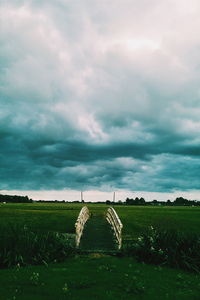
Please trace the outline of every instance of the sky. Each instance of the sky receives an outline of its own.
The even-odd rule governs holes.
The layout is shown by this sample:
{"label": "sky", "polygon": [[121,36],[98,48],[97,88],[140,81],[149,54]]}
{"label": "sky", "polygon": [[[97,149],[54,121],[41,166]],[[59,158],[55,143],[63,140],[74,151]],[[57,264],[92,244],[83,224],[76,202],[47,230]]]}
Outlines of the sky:
{"label": "sky", "polygon": [[116,191],[119,198],[123,200],[127,196],[145,196],[147,200],[157,199],[161,200],[174,199],[177,195],[200,200],[200,34],[200,2],[196,0],[78,0],[33,0],[1,0],[0,7],[0,48],[0,193],[17,194],[25,194],[36,199],[56,199],[77,200],[82,189],[90,200],[104,200],[112,198],[112,192]]}

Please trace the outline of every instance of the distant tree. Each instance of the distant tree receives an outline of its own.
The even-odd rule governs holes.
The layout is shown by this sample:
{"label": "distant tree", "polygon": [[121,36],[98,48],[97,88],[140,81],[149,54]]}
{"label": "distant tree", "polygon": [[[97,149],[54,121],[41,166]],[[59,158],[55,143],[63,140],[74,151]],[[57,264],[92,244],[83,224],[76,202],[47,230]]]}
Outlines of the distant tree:
{"label": "distant tree", "polygon": [[140,205],[145,205],[145,203],[146,203],[144,198],[142,196],[139,201],[140,203]]}
{"label": "distant tree", "polygon": [[111,201],[110,200],[106,200],[106,204],[109,205],[111,204]]}
{"label": "distant tree", "polygon": [[29,203],[33,202],[33,200],[28,198],[28,196],[9,195],[4,195],[0,194],[0,202],[15,203]]}
{"label": "distant tree", "polygon": [[131,198],[126,198],[126,204],[129,205],[134,205],[134,200]]}
{"label": "distant tree", "polygon": [[174,202],[175,205],[189,205],[189,200],[186,199],[182,197],[177,197]]}
{"label": "distant tree", "polygon": [[134,201],[134,205],[138,205],[140,201],[140,200],[137,196]]}
{"label": "distant tree", "polygon": [[158,200],[155,199],[151,202],[155,205],[157,205],[158,204]]}
{"label": "distant tree", "polygon": [[126,203],[128,205],[145,205],[145,203],[146,203],[144,198],[140,198],[136,197],[135,199],[130,198],[126,198],[125,204]]}

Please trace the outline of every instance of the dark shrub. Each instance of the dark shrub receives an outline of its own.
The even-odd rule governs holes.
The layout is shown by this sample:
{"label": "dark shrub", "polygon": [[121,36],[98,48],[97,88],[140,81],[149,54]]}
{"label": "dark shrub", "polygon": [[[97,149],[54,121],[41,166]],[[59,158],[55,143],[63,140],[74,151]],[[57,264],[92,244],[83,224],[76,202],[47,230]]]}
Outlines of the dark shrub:
{"label": "dark shrub", "polygon": [[172,267],[176,267],[196,272],[200,272],[200,237],[193,235],[188,235],[179,232],[167,230],[162,230],[156,229],[151,226],[151,227],[136,240],[124,246],[123,251],[124,254],[134,256],[140,261],[147,263],[160,264],[164,264],[168,265]]}
{"label": "dark shrub", "polygon": [[1,230],[0,239],[0,266],[1,268],[14,266],[18,264],[22,265],[48,263],[54,261],[61,261],[70,256],[75,254],[75,249],[73,241],[65,234],[54,232],[49,232],[45,233],[34,231],[25,226],[22,228],[16,227],[12,227]]}

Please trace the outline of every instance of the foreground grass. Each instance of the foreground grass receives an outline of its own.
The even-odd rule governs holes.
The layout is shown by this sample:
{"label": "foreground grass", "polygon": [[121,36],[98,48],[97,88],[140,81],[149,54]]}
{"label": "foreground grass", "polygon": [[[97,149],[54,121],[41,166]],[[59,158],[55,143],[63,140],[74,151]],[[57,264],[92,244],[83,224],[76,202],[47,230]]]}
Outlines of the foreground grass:
{"label": "foreground grass", "polygon": [[128,242],[124,242],[122,252],[125,256],[130,256],[135,257],[138,261],[152,264],[169,266],[174,268],[178,268],[189,271],[195,272],[200,274],[200,236],[193,234],[186,234],[185,232],[181,233],[177,231],[173,231],[157,228],[151,227],[139,237],[136,239]]}
{"label": "foreground grass", "polygon": [[0,232],[0,268],[5,268],[14,267],[18,265],[26,266],[27,265],[33,265],[46,264],[54,261],[63,262],[67,257],[71,257],[76,254],[74,234],[65,234],[51,231],[46,233],[39,231],[33,231],[26,227],[16,227],[12,228],[5,228],[5,232]]}
{"label": "foreground grass", "polygon": [[52,264],[47,267],[41,266],[31,266],[31,267],[0,270],[0,300],[7,300],[11,299],[22,300],[41,300],[46,299],[51,300],[60,299],[119,299],[143,299],[147,300],[164,299],[176,300],[183,299],[192,300],[199,299],[200,289],[200,276],[174,269],[157,267],[155,266],[136,263],[133,258],[123,258],[103,256],[93,254],[87,257],[80,256],[69,260],[61,264]]}

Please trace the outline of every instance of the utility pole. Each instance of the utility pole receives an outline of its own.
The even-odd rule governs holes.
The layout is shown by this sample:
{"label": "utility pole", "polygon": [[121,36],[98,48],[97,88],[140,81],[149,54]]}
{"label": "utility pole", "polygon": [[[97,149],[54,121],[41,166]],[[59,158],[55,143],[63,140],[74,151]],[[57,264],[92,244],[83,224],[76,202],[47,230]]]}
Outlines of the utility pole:
{"label": "utility pole", "polygon": [[113,194],[113,202],[115,202],[115,191]]}
{"label": "utility pole", "polygon": [[83,200],[83,192],[81,190],[81,203]]}

